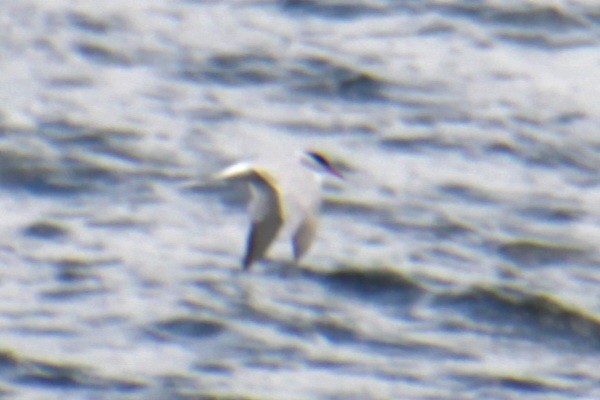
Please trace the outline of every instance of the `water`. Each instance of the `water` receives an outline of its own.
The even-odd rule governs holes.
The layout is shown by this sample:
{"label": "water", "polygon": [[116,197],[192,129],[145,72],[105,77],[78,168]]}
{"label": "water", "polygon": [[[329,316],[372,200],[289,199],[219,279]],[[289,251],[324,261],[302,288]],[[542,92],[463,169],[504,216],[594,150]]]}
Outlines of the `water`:
{"label": "water", "polygon": [[[25,0],[3,2],[0,91],[0,208],[3,212],[0,248],[0,391],[6,399],[590,399],[600,397],[599,209],[600,121],[598,49],[600,9],[593,1],[260,1],[145,1],[113,2]],[[327,150],[347,178],[344,183],[329,182],[318,239],[299,269],[292,265],[289,243],[277,242],[266,261],[244,274],[239,268],[247,229],[243,191],[206,185],[206,177],[233,161],[261,152],[308,148]]]}

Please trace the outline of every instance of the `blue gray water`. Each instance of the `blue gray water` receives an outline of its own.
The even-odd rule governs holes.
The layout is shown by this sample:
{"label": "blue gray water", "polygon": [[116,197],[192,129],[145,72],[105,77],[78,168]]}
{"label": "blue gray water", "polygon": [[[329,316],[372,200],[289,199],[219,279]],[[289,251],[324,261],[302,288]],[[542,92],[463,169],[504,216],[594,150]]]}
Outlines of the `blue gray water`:
{"label": "blue gray water", "polygon": [[[472,0],[201,1],[136,0],[122,1],[19,0],[1,2],[0,93],[0,398],[17,399],[600,399],[600,20],[600,6],[593,0],[514,1]],[[277,242],[267,260],[246,273],[239,271],[247,226],[243,190],[210,185],[205,178],[224,166],[264,150],[275,152],[309,147],[325,150],[347,177],[344,182],[328,182],[318,240],[299,268],[291,265],[289,243]]]}

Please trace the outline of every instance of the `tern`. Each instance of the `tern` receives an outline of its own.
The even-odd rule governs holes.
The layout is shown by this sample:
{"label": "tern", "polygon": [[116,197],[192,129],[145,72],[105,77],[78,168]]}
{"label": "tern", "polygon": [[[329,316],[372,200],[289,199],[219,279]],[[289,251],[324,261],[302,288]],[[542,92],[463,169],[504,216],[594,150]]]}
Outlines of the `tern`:
{"label": "tern", "polygon": [[215,176],[216,180],[247,183],[251,194],[248,207],[251,218],[251,224],[247,238],[245,254],[242,261],[242,266],[245,271],[254,263],[264,258],[265,254],[284,226],[291,232],[293,255],[296,263],[305,255],[314,240],[317,226],[317,216],[321,203],[321,189],[323,177],[328,174],[343,180],[341,173],[335,169],[323,154],[313,150],[309,150],[292,157],[281,160],[274,164],[267,162],[240,162],[226,168]]}

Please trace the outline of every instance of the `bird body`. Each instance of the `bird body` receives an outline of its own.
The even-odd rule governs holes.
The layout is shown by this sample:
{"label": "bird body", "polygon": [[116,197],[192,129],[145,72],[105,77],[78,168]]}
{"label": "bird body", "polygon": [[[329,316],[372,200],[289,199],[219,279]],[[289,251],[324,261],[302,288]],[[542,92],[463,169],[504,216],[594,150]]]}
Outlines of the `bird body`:
{"label": "bird body", "polygon": [[251,224],[246,246],[246,251],[242,264],[244,269],[248,269],[253,263],[263,258],[267,250],[282,230],[291,234],[294,258],[297,262],[307,252],[315,237],[317,225],[317,216],[321,203],[322,171],[342,178],[340,174],[335,170],[323,156],[315,152],[307,152],[295,157],[290,157],[276,162],[268,161],[240,162],[227,168],[217,175],[217,179],[230,182],[244,182],[249,185],[251,197],[249,204],[249,211],[251,218]]}

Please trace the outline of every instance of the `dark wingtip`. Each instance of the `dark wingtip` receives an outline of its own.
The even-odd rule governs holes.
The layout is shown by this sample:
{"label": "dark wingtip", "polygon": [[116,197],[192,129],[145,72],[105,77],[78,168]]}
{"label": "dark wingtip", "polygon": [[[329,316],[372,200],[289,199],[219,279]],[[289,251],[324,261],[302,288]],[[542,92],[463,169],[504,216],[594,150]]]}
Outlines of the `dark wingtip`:
{"label": "dark wingtip", "polygon": [[250,267],[254,261],[255,260],[250,259],[249,254],[247,254],[242,261],[242,269],[243,271],[247,271],[251,268]]}

